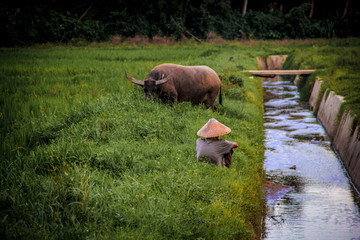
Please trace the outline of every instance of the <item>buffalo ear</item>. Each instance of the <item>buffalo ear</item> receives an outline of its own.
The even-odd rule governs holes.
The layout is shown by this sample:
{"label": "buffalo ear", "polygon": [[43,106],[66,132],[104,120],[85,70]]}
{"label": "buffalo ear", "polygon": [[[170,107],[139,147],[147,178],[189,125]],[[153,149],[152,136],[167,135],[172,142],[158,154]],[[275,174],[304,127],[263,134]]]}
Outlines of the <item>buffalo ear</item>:
{"label": "buffalo ear", "polygon": [[144,86],[144,82],[136,79],[132,77],[131,77],[126,73],[128,72],[125,72],[126,76],[128,79],[129,80],[134,83],[140,86]]}
{"label": "buffalo ear", "polygon": [[[155,85],[160,85],[165,83],[169,81],[171,77],[172,73],[170,73],[166,78],[162,79],[155,82],[157,84]],[[164,75],[163,73],[162,78],[164,77]]]}

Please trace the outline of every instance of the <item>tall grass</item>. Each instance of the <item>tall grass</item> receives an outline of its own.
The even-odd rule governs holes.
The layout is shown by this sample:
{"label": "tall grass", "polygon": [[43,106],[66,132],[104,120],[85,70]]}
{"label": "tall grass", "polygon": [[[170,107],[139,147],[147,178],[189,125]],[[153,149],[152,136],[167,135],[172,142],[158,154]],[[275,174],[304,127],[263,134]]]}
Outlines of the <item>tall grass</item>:
{"label": "tall grass", "polygon": [[[253,239],[259,237],[261,229],[261,217],[264,211],[264,199],[262,190],[264,149],[263,145],[262,94],[261,81],[244,74],[242,70],[257,68],[255,56],[276,50],[287,51],[285,46],[275,47],[259,44],[252,46],[230,44],[214,45],[201,44],[177,46],[59,47],[4,49],[0,50],[1,106],[0,120],[1,144],[0,234],[3,238],[50,239],[198,239]],[[139,79],[143,79],[154,66],[166,62],[188,65],[208,65],[218,73],[222,80],[225,102],[215,113],[203,106],[193,106],[189,103],[165,104],[157,101],[144,102],[140,88],[129,82],[124,75],[125,71]],[[234,152],[232,169],[225,169],[196,161],[195,143],[197,130],[213,117],[233,129],[226,139],[238,142],[239,148]]]}

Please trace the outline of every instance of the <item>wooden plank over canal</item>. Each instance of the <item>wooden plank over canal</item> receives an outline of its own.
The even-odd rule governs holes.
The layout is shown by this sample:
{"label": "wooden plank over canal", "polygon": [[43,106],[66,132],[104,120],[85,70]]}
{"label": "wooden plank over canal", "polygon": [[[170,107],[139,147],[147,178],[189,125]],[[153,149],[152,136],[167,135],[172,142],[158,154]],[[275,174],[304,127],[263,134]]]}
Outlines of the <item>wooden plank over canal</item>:
{"label": "wooden plank over canal", "polygon": [[314,72],[316,70],[312,69],[308,69],[310,70],[250,70],[246,72],[248,72],[255,76],[266,77],[274,77],[278,75],[308,75]]}

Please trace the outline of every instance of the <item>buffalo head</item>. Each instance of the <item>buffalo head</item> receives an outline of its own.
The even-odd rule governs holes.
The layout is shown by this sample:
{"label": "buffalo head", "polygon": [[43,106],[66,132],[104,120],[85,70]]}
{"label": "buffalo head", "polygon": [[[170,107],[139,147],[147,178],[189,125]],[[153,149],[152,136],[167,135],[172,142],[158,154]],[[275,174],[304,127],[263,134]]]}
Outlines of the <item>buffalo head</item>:
{"label": "buffalo head", "polygon": [[162,75],[161,80],[156,80],[152,78],[148,78],[143,81],[135,79],[136,78],[130,77],[125,71],[126,76],[128,79],[129,80],[137,85],[142,86],[145,99],[148,100],[152,100],[155,98],[156,94],[158,91],[158,87],[163,84],[169,81],[170,77],[171,74],[164,78],[163,79],[164,75]]}

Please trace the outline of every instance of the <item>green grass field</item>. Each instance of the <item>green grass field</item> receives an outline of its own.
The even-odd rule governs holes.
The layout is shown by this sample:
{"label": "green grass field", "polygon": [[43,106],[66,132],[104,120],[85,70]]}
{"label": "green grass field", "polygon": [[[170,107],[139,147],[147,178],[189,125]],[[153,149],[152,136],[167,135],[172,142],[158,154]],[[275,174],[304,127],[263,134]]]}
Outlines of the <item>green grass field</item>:
{"label": "green grass field", "polygon": [[[259,238],[262,226],[261,219],[265,211],[265,199],[262,191],[264,148],[262,89],[260,78],[252,78],[242,70],[257,69],[256,57],[275,54],[291,54],[296,48],[311,49],[315,42],[279,44],[271,42],[258,42],[245,44],[180,44],[172,46],[145,45],[135,46],[115,46],[107,45],[82,47],[56,46],[0,49],[0,71],[1,77],[0,116],[1,146],[0,233],[3,238],[52,239],[248,239]],[[124,75],[125,70],[136,79],[143,79],[154,66],[168,62],[187,65],[208,65],[216,71],[222,80],[224,102],[215,113],[201,105],[193,107],[190,103],[166,104],[157,101],[145,102],[143,98],[141,88],[129,82]],[[239,148],[235,150],[231,170],[196,161],[196,132],[211,118],[215,118],[232,129],[225,139],[238,142]]]}

